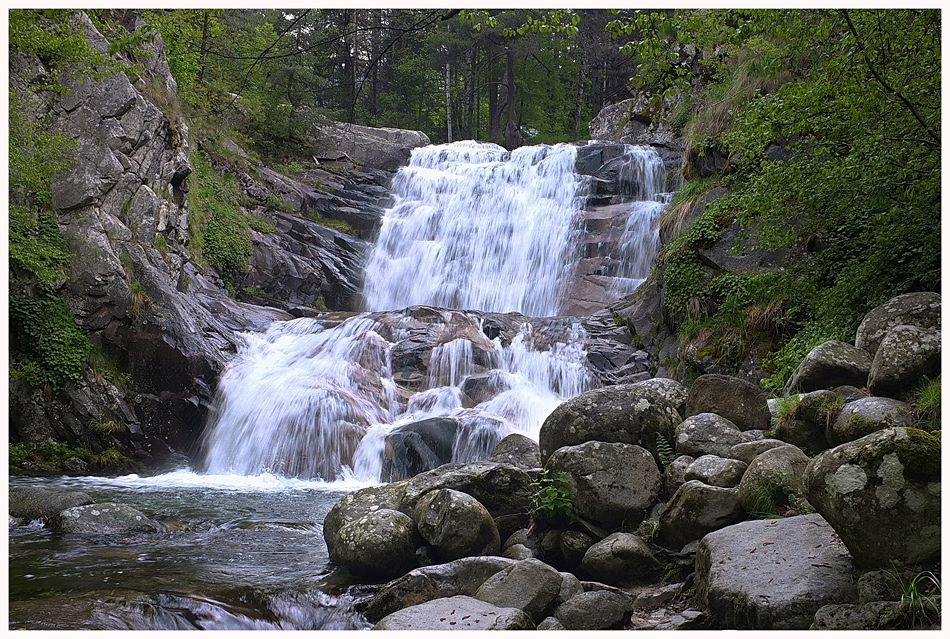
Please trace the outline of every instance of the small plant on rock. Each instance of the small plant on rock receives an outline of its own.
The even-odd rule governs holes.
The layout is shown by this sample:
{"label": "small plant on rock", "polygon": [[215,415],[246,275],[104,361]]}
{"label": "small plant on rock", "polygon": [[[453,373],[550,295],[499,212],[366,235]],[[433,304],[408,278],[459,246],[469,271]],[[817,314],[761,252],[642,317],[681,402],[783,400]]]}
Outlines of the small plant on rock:
{"label": "small plant on rock", "polygon": [[531,497],[534,515],[539,518],[551,520],[565,519],[572,523],[577,519],[571,495],[570,482],[566,472],[553,473],[544,468],[540,473],[537,480],[530,483],[535,490]]}

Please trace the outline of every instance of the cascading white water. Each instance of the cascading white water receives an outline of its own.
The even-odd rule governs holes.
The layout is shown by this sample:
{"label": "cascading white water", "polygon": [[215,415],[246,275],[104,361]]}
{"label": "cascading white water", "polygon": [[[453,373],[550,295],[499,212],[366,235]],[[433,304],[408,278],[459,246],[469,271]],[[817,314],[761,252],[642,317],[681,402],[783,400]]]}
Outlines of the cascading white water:
{"label": "cascading white water", "polygon": [[[525,147],[510,153],[493,144],[463,142],[415,150],[410,164],[393,178],[394,205],[384,215],[379,238],[366,266],[364,297],[370,311],[332,326],[311,318],[273,324],[266,332],[245,335],[245,343],[219,382],[217,410],[206,436],[206,472],[251,475],[266,473],[330,480],[380,481],[388,437],[405,426],[435,417],[450,418],[457,427],[452,444],[452,461],[484,459],[501,436],[519,431],[536,440],[543,421],[558,404],[598,384],[587,368],[583,328],[568,324],[557,338],[541,335],[527,321],[513,337],[487,339],[477,314],[435,309],[421,322],[410,309],[415,305],[497,312],[517,311],[529,317],[555,316],[565,282],[571,271],[578,215],[587,187],[574,170],[576,148],[568,145]],[[646,151],[633,150],[624,168],[636,176],[625,181],[638,185],[626,197],[636,200],[622,250],[631,266],[621,274],[632,282],[644,271],[637,254],[656,253],[640,236],[655,232],[655,210],[634,213],[639,205],[658,204],[663,174]],[[392,365],[399,351],[422,337],[431,347],[425,378],[408,381]]]}
{"label": "cascading white water", "polygon": [[620,193],[621,198],[629,202],[630,210],[617,258],[619,268],[610,290],[618,298],[634,291],[647,277],[654,258],[659,248],[658,220],[671,195],[665,192],[666,175],[662,158],[652,147],[638,146],[627,146],[620,172],[620,183],[626,187]]}
{"label": "cascading white water", "polygon": [[576,147],[568,145],[522,147],[510,153],[498,145],[470,141],[414,149],[409,166],[397,173],[392,186],[395,204],[384,216],[379,236],[366,267],[365,299],[368,310],[385,310],[417,304],[500,312],[517,311],[533,318],[556,315],[560,291],[570,270],[571,238],[581,203],[579,198],[582,181],[575,172]]}

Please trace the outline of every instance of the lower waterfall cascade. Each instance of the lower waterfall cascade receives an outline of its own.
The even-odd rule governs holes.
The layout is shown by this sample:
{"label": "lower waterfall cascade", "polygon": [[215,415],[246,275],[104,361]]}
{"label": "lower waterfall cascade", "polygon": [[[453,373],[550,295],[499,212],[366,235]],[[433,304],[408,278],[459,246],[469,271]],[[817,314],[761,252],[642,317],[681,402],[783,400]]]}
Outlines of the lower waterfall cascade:
{"label": "lower waterfall cascade", "polygon": [[[244,334],[244,344],[220,379],[215,408],[205,435],[203,473],[253,475],[264,473],[326,480],[387,481],[384,466],[387,436],[411,424],[431,418],[450,418],[457,427],[452,441],[452,461],[484,460],[502,437],[515,431],[537,440],[543,421],[558,404],[599,384],[586,360],[585,333],[577,318],[557,318],[557,335],[538,329],[557,315],[584,234],[579,221],[593,178],[575,173],[577,145],[523,147],[510,152],[494,144],[467,141],[414,149],[410,163],[392,179],[393,205],[384,213],[380,231],[365,267],[365,312],[347,317],[306,318],[274,323],[265,332]],[[627,146],[620,167],[629,212],[616,261],[614,293],[619,296],[633,291],[646,276],[658,246],[657,221],[667,198],[662,160],[652,148]],[[520,313],[520,325],[489,340],[482,325],[484,313]],[[396,359],[418,343],[423,332],[431,351],[411,380]],[[492,393],[476,402],[462,388],[476,379]]]}

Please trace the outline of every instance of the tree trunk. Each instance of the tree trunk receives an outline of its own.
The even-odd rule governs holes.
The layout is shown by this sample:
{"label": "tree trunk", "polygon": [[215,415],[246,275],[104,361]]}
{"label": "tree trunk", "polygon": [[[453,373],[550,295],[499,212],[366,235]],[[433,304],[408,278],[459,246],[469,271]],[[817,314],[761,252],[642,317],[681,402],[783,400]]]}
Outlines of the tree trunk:
{"label": "tree trunk", "polygon": [[451,74],[449,62],[445,62],[445,90],[447,142],[449,143],[453,142],[452,127],[452,114],[451,91]]}
{"label": "tree trunk", "polygon": [[504,85],[505,89],[507,104],[507,123],[505,133],[504,146],[510,151],[524,144],[524,140],[518,129],[516,117],[515,98],[515,53],[513,49],[509,47],[506,57],[506,65]]}

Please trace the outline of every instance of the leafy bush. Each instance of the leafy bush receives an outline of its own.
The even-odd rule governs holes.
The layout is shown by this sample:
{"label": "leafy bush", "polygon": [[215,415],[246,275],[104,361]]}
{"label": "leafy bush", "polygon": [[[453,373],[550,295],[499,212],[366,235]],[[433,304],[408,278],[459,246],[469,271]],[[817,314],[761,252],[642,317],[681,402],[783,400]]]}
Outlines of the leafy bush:
{"label": "leafy bush", "polygon": [[69,308],[60,296],[48,288],[41,288],[35,297],[11,296],[10,302],[11,344],[13,348],[12,374],[23,379],[32,386],[42,386],[48,384],[58,389],[70,381],[79,379],[92,345],[75,323]]}
{"label": "leafy bush", "polygon": [[551,473],[546,468],[540,472],[538,479],[530,484],[535,490],[531,497],[535,515],[545,519],[566,519],[571,522],[576,521],[576,515],[571,495],[570,482],[566,472]]}

